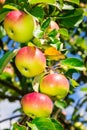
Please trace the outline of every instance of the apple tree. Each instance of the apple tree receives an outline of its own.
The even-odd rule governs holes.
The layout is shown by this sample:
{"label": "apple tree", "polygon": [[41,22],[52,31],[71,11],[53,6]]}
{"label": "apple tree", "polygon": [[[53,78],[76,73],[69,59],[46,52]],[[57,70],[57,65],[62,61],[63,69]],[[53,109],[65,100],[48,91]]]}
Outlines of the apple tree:
{"label": "apple tree", "polygon": [[[18,121],[11,125],[11,129],[14,130],[50,130],[80,130],[87,129],[86,125],[85,127],[86,120],[81,117],[79,111],[87,100],[87,46],[87,5],[86,0],[82,1],[78,0],[20,0],[0,0],[0,100],[8,99],[10,103],[11,102],[19,101],[21,106],[19,110],[21,114]],[[74,99],[69,96],[75,94],[76,87],[80,91],[85,91],[84,96],[73,106]],[[70,120],[66,120],[66,115],[63,110],[70,106],[74,109]],[[84,85],[84,87],[79,87]],[[85,108],[85,112],[87,111]]]}

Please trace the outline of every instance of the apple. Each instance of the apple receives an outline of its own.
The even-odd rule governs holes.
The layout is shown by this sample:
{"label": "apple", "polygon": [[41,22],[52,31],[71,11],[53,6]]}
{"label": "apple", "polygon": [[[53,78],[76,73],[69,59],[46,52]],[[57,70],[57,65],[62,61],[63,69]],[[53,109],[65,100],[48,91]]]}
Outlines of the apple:
{"label": "apple", "polygon": [[21,73],[23,75],[27,77],[32,77],[38,75],[44,71],[46,66],[46,59],[44,55],[41,50],[40,51],[37,47],[33,46],[26,46],[22,48],[18,51],[18,52],[16,56],[15,61],[16,66]]}
{"label": "apple", "polygon": [[34,28],[35,26],[35,22],[33,16],[30,14],[26,14],[25,12],[17,10],[13,10],[15,11],[10,11],[6,16],[4,20],[4,27],[8,36],[13,40],[19,42],[23,43],[29,41],[31,38],[32,40]]}
{"label": "apple", "polygon": [[36,92],[32,92],[32,93],[27,94],[22,97],[21,103],[24,113],[29,116],[34,117],[32,116],[37,117],[46,117],[50,116],[51,112],[52,114],[53,106],[53,102],[52,101],[47,95]]}
{"label": "apple", "polygon": [[28,0],[30,4],[34,4],[41,3],[54,4],[56,3],[56,0]]}
{"label": "apple", "polygon": [[68,93],[69,91],[69,84],[68,80],[65,76],[61,74],[53,73],[54,74],[49,74],[43,77],[40,82],[40,92],[41,92],[50,96],[55,96],[60,99],[65,97]]}
{"label": "apple", "polygon": [[4,70],[3,71],[3,72],[9,74],[12,78],[14,75],[14,69],[10,63],[8,63]]}
{"label": "apple", "polygon": [[[50,32],[55,29],[56,30],[60,29],[59,28],[58,24],[54,21],[52,19],[51,21],[47,31]],[[57,34],[56,38],[60,38],[58,37],[61,35]]]}
{"label": "apple", "polygon": [[5,0],[0,0],[0,4],[4,4],[5,2]]}

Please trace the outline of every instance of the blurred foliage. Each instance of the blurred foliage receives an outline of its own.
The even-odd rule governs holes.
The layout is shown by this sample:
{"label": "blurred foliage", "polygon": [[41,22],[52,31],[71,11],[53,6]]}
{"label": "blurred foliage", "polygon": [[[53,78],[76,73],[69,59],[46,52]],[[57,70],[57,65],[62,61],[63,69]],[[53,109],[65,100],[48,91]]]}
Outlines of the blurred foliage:
{"label": "blurred foliage", "polygon": [[[87,103],[86,105],[87,97],[87,0],[56,0],[56,4],[46,4],[40,3],[32,5],[30,4],[28,0],[16,0],[10,1],[12,0],[6,0],[6,2],[2,5],[0,5],[0,100],[8,99],[10,103],[11,102],[15,102],[17,99],[20,103],[20,98],[21,100],[22,96],[29,92],[32,92],[36,83],[38,83],[38,79],[41,78],[37,76],[32,78],[27,78],[20,74],[15,65],[15,54],[17,53],[14,51],[26,45],[34,45],[41,49],[46,56],[47,60],[47,66],[48,66],[46,71],[48,72],[52,70],[61,73],[65,74],[68,79],[69,79],[70,85],[70,91],[66,98],[65,99],[58,101],[55,102],[55,108],[52,117],[62,123],[64,130],[87,130],[87,115],[85,118],[85,114],[87,114]],[[26,12],[30,12],[35,18],[37,22],[37,27],[34,33],[34,38],[30,41],[27,43],[23,43],[25,44],[18,43],[12,40],[7,36],[3,26],[3,21],[6,15],[9,11],[13,10],[16,9],[22,10]],[[55,29],[49,32],[46,30],[50,27],[49,26],[51,20],[55,20],[59,27],[59,30],[55,30]],[[69,120],[66,119],[66,113],[63,113],[63,109],[67,108],[67,107],[71,106],[73,110],[73,112]],[[79,100],[79,97],[77,103],[74,98],[74,96],[78,97],[76,95],[78,91],[84,94],[83,95]],[[24,126],[20,127],[24,130],[26,129]],[[18,111],[22,112],[22,110],[17,108],[19,110]],[[83,114],[81,111],[84,108]],[[59,34],[59,37],[57,37],[57,34]],[[15,126],[17,125],[16,123]],[[16,126],[19,127],[21,126]]]}

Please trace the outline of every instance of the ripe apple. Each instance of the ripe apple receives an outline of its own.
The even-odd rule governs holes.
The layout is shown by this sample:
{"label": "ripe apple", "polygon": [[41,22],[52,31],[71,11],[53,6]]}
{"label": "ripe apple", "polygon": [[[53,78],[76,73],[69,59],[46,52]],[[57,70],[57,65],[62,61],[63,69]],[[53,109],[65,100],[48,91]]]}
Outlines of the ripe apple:
{"label": "ripe apple", "polygon": [[26,46],[22,48],[18,51],[18,52],[16,56],[15,61],[16,66],[21,73],[25,76],[28,77],[32,77],[37,75],[43,72],[46,66],[46,59],[44,55],[37,47],[33,46]]}
{"label": "ripe apple", "polygon": [[9,12],[6,16],[4,22],[4,27],[7,33],[7,34],[11,39],[16,41],[19,42],[23,43],[28,41],[33,37],[33,33],[35,25],[35,23],[34,19],[31,14],[26,14],[25,12],[17,10],[16,10]]}
{"label": "ripe apple", "polygon": [[47,95],[36,92],[33,92],[25,95],[24,96],[21,101],[22,107],[25,114],[29,116],[42,117],[48,117],[51,113],[53,109],[53,103],[49,97]]}
{"label": "ripe apple", "polygon": [[0,0],[0,4],[4,4],[5,2],[5,0]]}
{"label": "ripe apple", "polygon": [[69,84],[68,80],[64,75],[55,73],[53,74],[49,74],[43,77],[40,82],[40,92],[41,92],[50,96],[57,96],[55,97],[62,99],[60,98],[64,98],[67,94],[69,90]]}

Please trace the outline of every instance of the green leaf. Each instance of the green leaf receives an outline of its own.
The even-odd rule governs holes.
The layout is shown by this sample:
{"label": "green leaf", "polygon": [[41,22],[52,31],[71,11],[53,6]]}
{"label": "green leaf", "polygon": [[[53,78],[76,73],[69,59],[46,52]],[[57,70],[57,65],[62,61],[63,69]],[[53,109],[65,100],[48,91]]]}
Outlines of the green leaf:
{"label": "green leaf", "polygon": [[76,80],[69,78],[70,81],[73,87],[76,87],[80,85],[76,82]]}
{"label": "green leaf", "polygon": [[[79,25],[81,22],[83,18],[83,10],[80,8],[77,9],[68,11],[68,13],[63,14],[60,16],[56,18],[61,19],[61,25],[66,27],[67,28],[68,28]],[[79,20],[79,24],[77,24],[78,22]]]}
{"label": "green leaf", "polygon": [[44,3],[51,4],[55,4],[56,0],[29,0],[27,1],[31,4]]}
{"label": "green leaf", "polygon": [[5,4],[3,7],[3,8],[13,10],[18,10],[17,6],[18,8],[18,6],[12,3],[8,4]]}
{"label": "green leaf", "polygon": [[17,123],[16,122],[13,126],[12,130],[26,130],[28,129],[24,126]]}
{"label": "green leaf", "polygon": [[43,30],[47,29],[48,25],[49,26],[51,19],[49,18],[45,20],[41,26],[42,31]]}
{"label": "green leaf", "polygon": [[61,123],[54,119],[51,119],[52,122],[55,126],[56,130],[64,130],[64,129],[61,124]]}
{"label": "green leaf", "polygon": [[66,70],[70,69],[74,69],[82,71],[85,71],[86,69],[83,62],[79,59],[75,58],[68,58],[64,60],[62,60],[60,61],[61,67],[62,67]]}
{"label": "green leaf", "polygon": [[0,28],[0,38],[4,37],[6,34],[6,33],[3,27],[1,25]]}
{"label": "green leaf", "polygon": [[9,11],[9,9],[1,9],[0,12],[0,21],[1,23],[4,19],[6,15]]}
{"label": "green leaf", "polygon": [[44,16],[44,11],[42,7],[36,6],[34,9],[33,7],[30,13],[34,16],[40,19],[42,19]]}
{"label": "green leaf", "polygon": [[28,123],[29,128],[30,126],[32,130],[64,130],[61,124],[57,121],[53,119],[42,117],[38,118],[36,118],[30,123],[32,124]]}
{"label": "green leaf", "polygon": [[0,59],[0,73],[2,73],[2,72],[8,63],[16,54],[18,50],[13,50],[15,51],[10,51],[6,52],[4,56]]}
{"label": "green leaf", "polygon": [[84,92],[87,92],[87,83],[85,84],[84,85],[80,90]]}
{"label": "green leaf", "polygon": [[68,30],[64,28],[60,28],[58,31],[60,34],[66,37],[69,37]]}
{"label": "green leaf", "polygon": [[78,5],[80,4],[80,0],[64,0],[66,1],[70,1],[68,2],[74,3]]}
{"label": "green leaf", "polygon": [[55,104],[55,106],[61,109],[64,109],[67,105],[65,101],[61,100],[56,100],[54,104]]}

